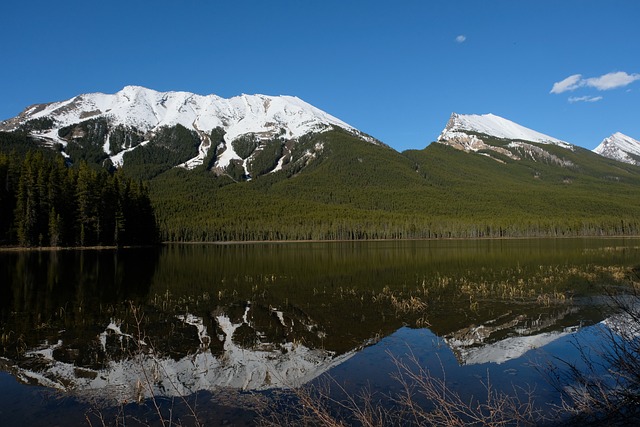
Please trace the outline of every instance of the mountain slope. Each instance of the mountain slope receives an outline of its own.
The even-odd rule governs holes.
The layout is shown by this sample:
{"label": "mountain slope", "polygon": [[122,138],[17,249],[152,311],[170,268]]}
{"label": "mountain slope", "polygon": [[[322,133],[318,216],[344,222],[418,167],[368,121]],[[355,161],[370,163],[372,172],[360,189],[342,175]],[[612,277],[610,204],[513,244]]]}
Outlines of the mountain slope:
{"label": "mountain slope", "polygon": [[504,157],[502,163],[477,153],[467,153],[443,144],[432,144],[423,150],[400,152],[366,143],[345,132],[332,131],[311,136],[302,142],[301,147],[323,145],[323,153],[312,160],[303,171],[291,175],[286,171],[261,176],[252,181],[229,185],[223,178],[195,171],[171,170],[152,180],[150,191],[163,225],[164,239],[173,241],[192,240],[368,239],[408,238],[548,236],[634,234],[640,231],[640,199],[636,196],[640,185],[640,169],[604,158],[579,147],[573,151],[557,146],[548,147],[550,153],[572,163],[572,168],[528,158],[514,160]]}
{"label": "mountain slope", "polygon": [[[615,234],[639,233],[640,200],[636,197],[640,184],[640,168],[604,158],[587,150],[525,128],[495,116],[454,116],[438,141],[422,150],[411,150],[400,153],[386,147],[366,143],[349,132],[336,130],[302,137],[296,149],[312,154],[305,158],[304,168],[292,168],[261,176],[250,182],[227,185],[220,178],[213,180],[206,175],[175,170],[160,176],[151,183],[151,191],[165,225],[166,240],[222,240],[323,239],[543,236]],[[465,150],[450,141],[461,136],[482,141],[483,147]]]}
{"label": "mountain slope", "polygon": [[549,160],[562,165],[562,160],[550,154],[546,146],[553,145],[571,150],[575,149],[573,145],[525,127],[506,119],[492,114],[478,115],[462,115],[453,112],[447,124],[436,141],[467,152],[479,152],[498,161],[505,156],[515,160],[519,160],[524,157],[537,158],[541,160]]}
{"label": "mountain slope", "polygon": [[[31,106],[18,116],[0,124],[0,131],[22,130],[50,145],[59,144],[68,155],[99,162],[107,161],[116,166],[122,166],[135,150],[145,147],[144,151],[152,151],[146,157],[159,155],[153,151],[158,145],[176,153],[175,142],[157,141],[157,135],[165,129],[183,128],[189,132],[180,131],[190,148],[172,156],[170,166],[181,165],[189,170],[208,161],[208,167],[220,174],[230,174],[235,177],[250,177],[252,173],[250,165],[256,158],[265,157],[263,151],[269,151],[272,156],[269,166],[258,171],[264,173],[283,167],[291,158],[290,153],[296,140],[306,134],[326,131],[338,127],[373,143],[380,143],[338,119],[295,97],[286,96],[246,95],[225,99],[214,95],[202,96],[186,92],[159,92],[136,86],[128,86],[115,94],[96,93],[80,95],[65,101]],[[92,155],[87,158],[86,151],[91,151]]]}
{"label": "mountain slope", "polygon": [[593,151],[598,154],[622,162],[636,165],[640,165],[640,142],[630,137],[619,132],[617,132],[602,141]]}

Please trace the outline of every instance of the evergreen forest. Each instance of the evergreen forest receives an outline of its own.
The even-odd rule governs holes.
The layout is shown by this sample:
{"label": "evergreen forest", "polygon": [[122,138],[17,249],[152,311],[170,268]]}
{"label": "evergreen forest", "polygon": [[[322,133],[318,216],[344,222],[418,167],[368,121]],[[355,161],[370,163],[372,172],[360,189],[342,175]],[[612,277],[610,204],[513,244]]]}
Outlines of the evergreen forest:
{"label": "evergreen forest", "polygon": [[0,243],[4,245],[66,247],[142,245],[158,243],[158,232],[155,216],[146,186],[120,172],[111,173],[82,161],[73,166],[68,165],[64,157],[49,149],[34,149],[27,139],[18,135],[1,133],[0,145],[3,149],[11,148],[10,152],[0,151]]}

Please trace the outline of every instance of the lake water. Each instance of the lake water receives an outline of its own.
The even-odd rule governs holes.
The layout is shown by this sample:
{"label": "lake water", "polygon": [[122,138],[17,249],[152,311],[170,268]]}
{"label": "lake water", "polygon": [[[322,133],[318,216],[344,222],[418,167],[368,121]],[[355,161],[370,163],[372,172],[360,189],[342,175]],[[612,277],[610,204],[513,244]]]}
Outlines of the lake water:
{"label": "lake water", "polygon": [[577,361],[574,339],[593,339],[595,326],[611,315],[603,287],[625,286],[629,270],[640,263],[640,239],[526,239],[510,240],[401,241],[203,245],[171,245],[154,249],[0,252],[0,418],[5,425],[100,425],[100,415],[110,424],[121,419],[134,426],[137,419],[153,424],[156,411],[152,395],[161,410],[188,425],[192,422],[189,406],[208,424],[250,425],[256,422],[255,413],[283,390],[311,383],[356,394],[364,388],[381,397],[401,387],[392,376],[401,362],[446,376],[448,384],[464,396],[482,395],[487,378],[498,389],[533,386],[540,406],[558,401],[555,391],[545,383],[535,365],[555,356]]}

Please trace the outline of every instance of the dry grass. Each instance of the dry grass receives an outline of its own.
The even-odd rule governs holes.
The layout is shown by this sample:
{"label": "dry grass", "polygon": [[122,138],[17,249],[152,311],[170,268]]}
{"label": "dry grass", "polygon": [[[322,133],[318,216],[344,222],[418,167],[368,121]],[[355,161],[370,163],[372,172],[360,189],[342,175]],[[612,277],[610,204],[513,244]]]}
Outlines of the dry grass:
{"label": "dry grass", "polygon": [[562,396],[562,403],[557,411],[567,416],[576,424],[591,425],[637,425],[640,421],[640,294],[636,291],[631,295],[610,295],[613,304],[618,310],[619,314],[610,319],[607,327],[601,326],[598,331],[599,337],[598,344],[575,342],[581,356],[579,361],[557,359],[557,363],[543,368],[550,382]]}
{"label": "dry grass", "polygon": [[494,389],[489,379],[483,383],[486,393],[483,397],[465,400],[447,384],[446,375],[433,375],[419,363],[412,355],[406,362],[393,358],[397,368],[395,378],[399,385],[399,391],[387,396],[376,395],[366,388],[357,394],[350,394],[333,379],[318,386],[307,386],[294,390],[295,405],[289,400],[286,405],[276,404],[270,408],[279,408],[262,414],[259,421],[261,426],[314,426],[337,427],[356,425],[371,427],[379,427],[392,425],[415,426],[532,426],[541,424],[545,419],[541,411],[535,406],[532,391],[517,389],[511,395]]}
{"label": "dry grass", "polygon": [[[576,343],[582,355],[581,363],[560,361],[563,369],[558,365],[543,367],[550,381],[562,395],[562,403],[555,411],[545,412],[535,401],[535,390],[515,388],[509,393],[494,389],[488,376],[483,384],[485,395],[465,399],[448,384],[445,369],[435,375],[422,365],[413,355],[406,360],[394,359],[397,370],[395,378],[400,386],[400,391],[383,397],[388,404],[381,405],[381,397],[364,391],[353,398],[337,383],[338,393],[332,392],[326,385],[319,389],[307,387],[295,391],[295,398],[301,404],[290,406],[284,413],[270,414],[262,420],[263,425],[343,426],[356,424],[366,426],[401,425],[414,426],[528,426],[562,422],[571,425],[636,425],[640,419],[640,277],[631,277],[628,269],[616,266],[608,267],[593,266],[586,270],[570,268],[540,268],[540,274],[529,281],[518,279],[515,275],[509,282],[469,281],[463,277],[436,277],[432,289],[456,288],[465,293],[473,305],[481,298],[499,297],[517,299],[530,298],[545,306],[568,304],[572,296],[555,289],[543,291],[544,285],[553,285],[576,278],[594,281],[604,276],[622,285],[626,284],[624,295],[610,293],[614,307],[622,316],[613,329],[605,330],[601,346],[593,348],[586,344]],[[426,310],[426,303],[419,298],[417,288],[410,293],[394,292],[386,286],[382,292],[373,296],[374,301],[390,302],[400,312]],[[424,280],[422,295],[429,296]],[[637,291],[629,297],[629,289]]]}

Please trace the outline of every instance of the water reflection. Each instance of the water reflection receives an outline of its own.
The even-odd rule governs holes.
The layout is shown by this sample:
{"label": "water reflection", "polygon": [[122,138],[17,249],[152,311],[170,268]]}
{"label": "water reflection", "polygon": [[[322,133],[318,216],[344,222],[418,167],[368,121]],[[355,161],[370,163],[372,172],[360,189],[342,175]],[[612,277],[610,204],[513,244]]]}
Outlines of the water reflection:
{"label": "water reflection", "polygon": [[[495,319],[491,319],[480,325],[472,325],[447,334],[444,339],[448,347],[452,350],[460,365],[484,364],[489,363],[501,363],[518,358],[531,349],[542,347],[578,329],[584,318],[576,323],[576,315],[584,315],[576,305],[567,307],[560,307],[552,312],[540,313],[536,319],[520,314],[515,316],[511,313],[507,313]],[[573,321],[565,322],[565,319],[572,317]]]}
{"label": "water reflection", "polygon": [[[546,345],[583,325],[596,324],[608,315],[598,300],[603,285],[624,284],[626,271],[638,261],[640,241],[625,239],[527,240],[416,242],[373,242],[230,245],[172,245],[159,249],[137,249],[98,251],[0,252],[0,330],[2,337],[0,351],[4,367],[23,382],[86,394],[91,392],[119,402],[139,400],[152,395],[172,396],[226,387],[257,390],[301,385],[347,361],[358,352],[405,327],[424,328],[441,338],[461,365],[502,363],[520,356],[534,346]],[[380,371],[376,380],[389,373]]]}

